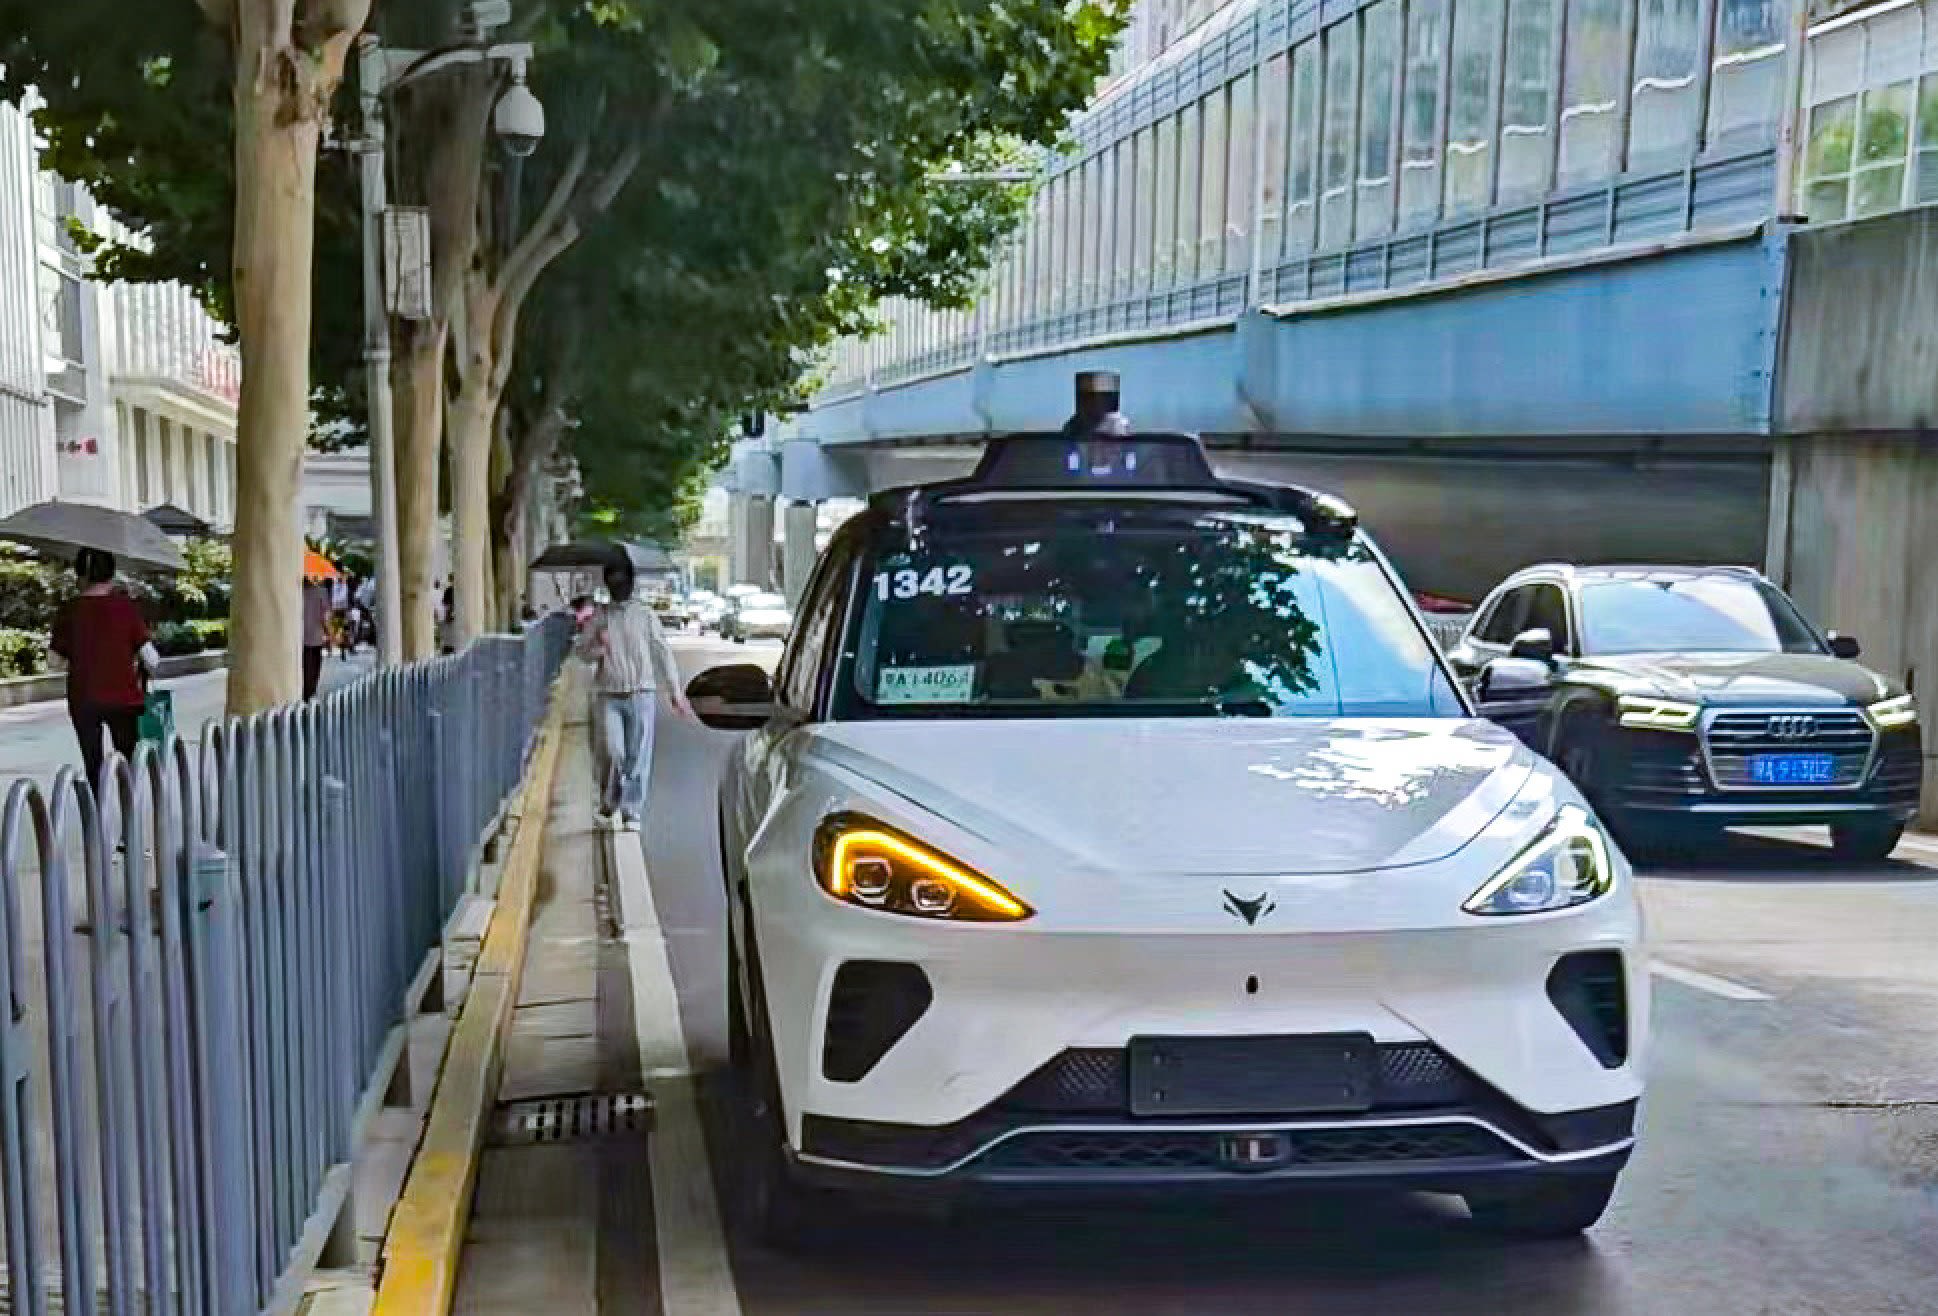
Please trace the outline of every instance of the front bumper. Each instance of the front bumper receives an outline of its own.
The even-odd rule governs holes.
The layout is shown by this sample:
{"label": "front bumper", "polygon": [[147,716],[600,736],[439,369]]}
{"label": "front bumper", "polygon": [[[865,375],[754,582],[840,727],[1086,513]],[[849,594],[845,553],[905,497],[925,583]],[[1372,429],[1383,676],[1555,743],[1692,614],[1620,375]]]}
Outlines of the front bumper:
{"label": "front bumper", "polygon": [[[1565,914],[1417,929],[1264,932],[1254,929],[1161,933],[1054,932],[1036,925],[940,925],[836,905],[804,881],[756,915],[756,942],[790,1146],[832,1163],[852,1157],[824,1138],[837,1127],[901,1128],[971,1138],[941,1162],[930,1156],[874,1164],[1006,1179],[1024,1172],[973,1139],[992,1126],[1005,1144],[1026,1143],[1015,1117],[1077,1116],[1115,1129],[1130,1117],[1109,1094],[1075,1108],[1027,1100],[1027,1083],[1073,1054],[1123,1056],[1138,1037],[1234,1037],[1363,1034],[1381,1048],[1432,1052],[1440,1071],[1464,1076],[1461,1086],[1365,1111],[1362,1119],[1479,1119],[1496,1142],[1474,1155],[1494,1168],[1539,1167],[1550,1152],[1623,1150],[1621,1138],[1571,1148],[1543,1140],[1539,1120],[1632,1104],[1640,1095],[1648,1029],[1648,977],[1640,952],[1640,913],[1626,880],[1614,896]],[[893,1034],[853,1063],[849,1032],[884,992],[851,991],[855,966],[884,966],[920,980],[919,1001],[894,1015]],[[1561,1005],[1562,968],[1592,962],[1602,974],[1595,1008],[1618,1015],[1619,1044],[1601,1049],[1580,1009]],[[1209,1122],[1244,1129],[1307,1121],[1299,1111],[1270,1110]],[[1390,1173],[1389,1165],[1357,1166],[1351,1174]],[[1291,893],[1276,918],[1293,915]]]}
{"label": "front bumper", "polygon": [[1617,729],[1610,732],[1597,765],[1605,786],[1601,804],[1621,814],[1663,817],[1678,815],[1722,826],[1794,825],[1875,819],[1906,822],[1917,814],[1922,784],[1923,763],[1920,733],[1913,728],[1881,733],[1852,785],[1793,788],[1722,787],[1718,784],[1714,763],[1698,734]]}
{"label": "front bumper", "polygon": [[1239,1192],[1295,1186],[1395,1187],[1460,1192],[1495,1181],[1533,1175],[1615,1172],[1625,1164],[1633,1145],[1636,1102],[1545,1118],[1514,1107],[1467,1078],[1470,1100],[1415,1109],[1393,1108],[1349,1117],[1160,1120],[1022,1110],[1007,1101],[955,1125],[937,1129],[807,1116],[795,1162],[798,1175],[827,1186],[879,1193],[952,1196],[1028,1192]]}

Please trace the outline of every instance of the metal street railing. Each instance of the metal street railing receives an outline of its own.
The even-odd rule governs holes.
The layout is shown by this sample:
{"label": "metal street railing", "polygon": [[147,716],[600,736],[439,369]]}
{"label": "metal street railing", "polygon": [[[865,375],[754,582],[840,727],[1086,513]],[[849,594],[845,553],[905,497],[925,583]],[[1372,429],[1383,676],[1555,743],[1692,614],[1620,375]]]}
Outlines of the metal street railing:
{"label": "metal street railing", "polygon": [[236,1316],[268,1305],[332,1175],[345,1173],[359,1103],[397,1024],[413,979],[470,879],[482,845],[517,785],[571,637],[570,618],[557,613],[518,636],[485,636],[460,654],[374,674],[310,704],[209,726],[198,748],[176,739],[109,761],[100,798],[69,768],[46,791],[30,780],[13,783],[0,810],[0,978],[11,1006],[0,1019],[0,1214],[7,1260],[5,1310],[39,1316],[51,1309]]}

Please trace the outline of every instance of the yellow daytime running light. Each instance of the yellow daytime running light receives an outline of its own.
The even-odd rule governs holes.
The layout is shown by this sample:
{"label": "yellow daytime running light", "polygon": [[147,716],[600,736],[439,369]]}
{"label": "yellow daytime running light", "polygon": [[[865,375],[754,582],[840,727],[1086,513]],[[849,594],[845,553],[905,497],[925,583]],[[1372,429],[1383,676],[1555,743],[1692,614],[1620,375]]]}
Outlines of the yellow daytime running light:
{"label": "yellow daytime running light", "polygon": [[1888,730],[1917,724],[1918,716],[1914,696],[1907,694],[1873,703],[1867,708],[1867,712],[1874,725],[1881,730]]}
{"label": "yellow daytime running light", "polygon": [[1693,730],[1701,713],[1700,705],[1673,700],[1635,696],[1621,696],[1618,700],[1619,721],[1622,726],[1630,728],[1681,731]]}
{"label": "yellow daytime running light", "polygon": [[1034,911],[999,886],[925,846],[876,825],[854,820],[832,820],[824,827],[823,861],[817,865],[817,876],[826,892],[839,900],[865,908],[932,919],[964,921],[1021,921]]}

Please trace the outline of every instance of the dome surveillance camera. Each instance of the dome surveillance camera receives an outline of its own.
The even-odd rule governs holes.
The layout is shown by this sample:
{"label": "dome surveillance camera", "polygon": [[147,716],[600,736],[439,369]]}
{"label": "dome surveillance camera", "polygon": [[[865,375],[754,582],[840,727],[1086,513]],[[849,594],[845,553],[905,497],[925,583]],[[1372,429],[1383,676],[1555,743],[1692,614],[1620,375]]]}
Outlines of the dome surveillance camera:
{"label": "dome surveillance camera", "polygon": [[545,133],[545,117],[543,105],[519,76],[496,103],[493,115],[494,131],[510,154],[520,157],[531,156]]}

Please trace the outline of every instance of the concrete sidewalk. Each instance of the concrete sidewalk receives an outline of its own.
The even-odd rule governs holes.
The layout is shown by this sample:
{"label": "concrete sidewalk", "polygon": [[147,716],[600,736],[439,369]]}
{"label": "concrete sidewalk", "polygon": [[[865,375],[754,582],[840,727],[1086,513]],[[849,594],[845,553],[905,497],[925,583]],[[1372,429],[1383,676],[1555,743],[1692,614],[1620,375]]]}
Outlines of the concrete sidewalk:
{"label": "concrete sidewalk", "polygon": [[640,1069],[633,1034],[626,950],[607,892],[613,845],[638,849],[637,837],[595,830],[594,785],[584,709],[568,714],[521,987],[507,1038],[496,1116],[481,1162],[453,1310],[471,1316],[656,1311],[646,1128],[652,1119],[640,1091]]}

